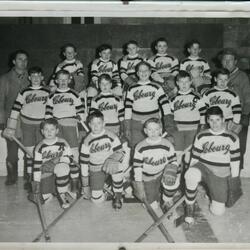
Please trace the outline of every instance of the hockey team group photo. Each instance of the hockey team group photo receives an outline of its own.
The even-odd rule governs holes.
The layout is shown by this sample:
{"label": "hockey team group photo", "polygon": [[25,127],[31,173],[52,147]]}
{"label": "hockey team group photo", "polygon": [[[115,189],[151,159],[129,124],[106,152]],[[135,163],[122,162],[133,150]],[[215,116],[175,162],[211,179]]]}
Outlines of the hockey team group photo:
{"label": "hockey team group photo", "polygon": [[[248,230],[249,220],[247,216],[249,209],[248,193],[250,189],[248,152],[250,144],[248,135],[250,102],[249,30],[250,20],[232,19],[219,20],[178,18],[153,19],[127,18],[100,18],[97,25],[94,18],[85,19],[88,24],[73,23],[79,19],[72,19],[72,24],[46,24],[41,24],[35,19],[19,18],[19,24],[0,23],[0,30],[3,35],[0,85],[1,167],[1,189],[0,222],[3,226],[1,242],[160,242],[177,243],[194,242],[204,243],[249,242]],[[240,29],[243,23],[245,33]]]}

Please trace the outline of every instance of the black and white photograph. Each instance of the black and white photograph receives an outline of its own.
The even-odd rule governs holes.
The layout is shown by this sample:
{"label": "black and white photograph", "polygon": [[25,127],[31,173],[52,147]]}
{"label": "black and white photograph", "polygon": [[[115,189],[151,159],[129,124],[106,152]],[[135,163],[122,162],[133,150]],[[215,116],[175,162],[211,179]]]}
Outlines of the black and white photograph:
{"label": "black and white photograph", "polygon": [[250,9],[244,2],[208,3],[149,1],[75,1],[56,1],[32,2],[13,1],[7,2],[0,1],[0,205],[0,248],[12,245],[23,250],[27,242],[27,247],[49,248],[52,243],[63,243],[58,249],[77,246],[81,249],[115,249],[119,250],[142,249],[163,249],[181,247],[217,247],[222,243],[229,248],[239,247],[247,249],[250,238],[249,230],[250,224],[250,134],[249,130],[250,98]]}

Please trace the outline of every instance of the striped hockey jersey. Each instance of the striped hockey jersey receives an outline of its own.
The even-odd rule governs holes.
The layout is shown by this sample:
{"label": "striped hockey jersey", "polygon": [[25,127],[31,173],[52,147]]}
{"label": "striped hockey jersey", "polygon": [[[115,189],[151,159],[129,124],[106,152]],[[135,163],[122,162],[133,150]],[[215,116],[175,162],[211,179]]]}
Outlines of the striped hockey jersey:
{"label": "striped hockey jersey", "polygon": [[70,74],[75,75],[84,75],[83,66],[83,64],[78,60],[75,59],[71,60],[65,60],[58,64],[56,68],[55,73],[59,71],[60,70],[67,70]]}
{"label": "striped hockey jersey", "polygon": [[220,133],[216,133],[209,129],[210,130],[205,130],[199,133],[196,137],[193,146],[192,150],[190,166],[194,165],[195,163],[199,161],[207,166],[216,176],[224,177],[230,175],[230,169],[236,168],[237,169],[239,168],[240,158],[240,153],[239,138],[235,133],[224,130]]}
{"label": "striped hockey jersey", "polygon": [[149,181],[158,178],[163,172],[166,166],[171,163],[177,165],[176,153],[172,144],[167,140],[161,137],[159,141],[151,141],[148,137],[142,141],[136,146],[133,160],[133,165],[134,175],[135,181]]}
{"label": "striped hockey jersey", "polygon": [[207,61],[204,59],[200,57],[196,57],[194,58],[190,56],[181,61],[180,66],[180,70],[182,70],[186,71],[190,73],[193,69],[198,69],[198,72],[200,72],[200,76],[201,76],[205,75],[210,76],[210,67]]}
{"label": "striped hockey jersey", "polygon": [[233,91],[227,88],[225,89],[218,89],[215,85],[215,87],[208,90],[204,93],[203,98],[204,103],[210,107],[211,106],[218,106],[222,109],[224,116],[225,119],[228,120],[232,119],[235,123],[239,124],[241,117],[241,106],[239,98],[237,94]]}
{"label": "striped hockey jersey", "polygon": [[105,74],[111,75],[110,76],[116,84],[121,84],[120,81],[118,70],[118,66],[117,65],[114,61],[110,60],[106,61],[102,60],[102,58],[97,58],[99,59],[94,60],[91,66],[91,79],[96,85],[100,75]]}
{"label": "striped hockey jersey", "polygon": [[152,73],[155,72],[156,72],[161,75],[161,73],[168,73],[171,75],[172,75],[176,76],[179,70],[179,63],[178,59],[174,57],[167,54],[157,54],[155,55],[146,61],[151,65],[152,69]]}
{"label": "striped hockey jersey", "polygon": [[99,134],[95,134],[91,133],[87,135],[87,136],[84,140],[80,148],[80,161],[82,173],[82,176],[88,176],[89,174],[89,170],[95,172],[101,171],[103,164],[108,157],[114,152],[122,149],[122,146],[120,141],[118,137],[113,133],[107,130],[102,130],[104,131]]}
{"label": "striped hockey jersey", "polygon": [[47,142],[46,139],[42,140],[35,148],[34,157],[34,164],[33,173],[34,181],[36,181],[40,182],[41,178],[41,166],[46,162],[53,159],[53,158],[60,157],[60,161],[59,162],[71,163],[73,158],[72,159],[73,156],[70,147],[66,141],[64,139],[56,137],[54,141],[50,142]]}
{"label": "striped hockey jersey", "polygon": [[54,93],[50,95],[47,103],[46,108],[45,119],[49,118],[54,117],[58,119],[76,117],[78,114],[84,121],[84,104],[82,103],[80,98],[78,94],[73,90],[69,88],[65,90],[56,89],[55,93]]}
{"label": "striped hockey jersey", "polygon": [[48,98],[50,93],[49,90],[41,86],[37,88],[31,86],[27,88],[26,88],[18,94],[17,98],[14,103],[11,113],[10,117],[16,119],[17,119],[20,113],[21,117],[21,118],[25,123],[38,124],[44,119],[45,115],[45,109]]}
{"label": "striped hockey jersey", "polygon": [[136,72],[135,69],[136,65],[142,61],[143,61],[143,57],[142,59],[137,53],[135,56],[126,55],[121,59],[120,64],[119,71],[121,79],[124,80],[129,76],[136,76]]}
{"label": "striped hockey jersey", "polygon": [[158,118],[165,115],[170,114],[170,108],[169,103],[165,94],[161,86],[154,82],[149,81],[144,83],[138,81],[138,83],[131,85],[128,90],[125,100],[125,120],[134,119],[132,120],[140,121],[143,123],[148,119],[152,117]]}
{"label": "striped hockey jersey", "polygon": [[171,99],[170,104],[171,112],[173,113],[176,124],[179,131],[188,130],[195,130],[197,129],[199,124],[205,124],[205,120],[206,106],[202,99],[199,95],[195,93],[191,90],[187,91],[189,92],[184,93],[180,91],[179,91],[177,95]]}
{"label": "striped hockey jersey", "polygon": [[121,98],[116,96],[111,93],[101,93],[93,99],[91,105],[90,112],[94,111],[95,109],[100,111],[103,113],[104,117],[105,125],[109,126],[113,126],[118,125],[120,121],[124,120],[124,105],[121,99]]}

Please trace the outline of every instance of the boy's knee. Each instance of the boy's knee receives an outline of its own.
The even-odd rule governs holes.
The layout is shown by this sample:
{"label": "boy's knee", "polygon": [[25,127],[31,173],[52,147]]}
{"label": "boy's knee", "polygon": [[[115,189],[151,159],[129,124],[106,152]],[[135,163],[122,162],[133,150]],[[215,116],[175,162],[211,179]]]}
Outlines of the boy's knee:
{"label": "boy's knee", "polygon": [[223,203],[212,200],[212,201],[210,205],[210,210],[214,215],[218,215],[219,216],[224,214],[225,210],[225,203]]}
{"label": "boy's knee", "polygon": [[64,163],[59,163],[55,165],[54,171],[55,175],[59,177],[61,176],[65,176],[69,174],[70,173],[70,169],[68,164]]}
{"label": "boy's knee", "polygon": [[188,169],[185,175],[185,179],[187,187],[194,186],[198,185],[198,184],[201,180],[201,173],[199,169],[195,168],[192,168],[192,167]]}

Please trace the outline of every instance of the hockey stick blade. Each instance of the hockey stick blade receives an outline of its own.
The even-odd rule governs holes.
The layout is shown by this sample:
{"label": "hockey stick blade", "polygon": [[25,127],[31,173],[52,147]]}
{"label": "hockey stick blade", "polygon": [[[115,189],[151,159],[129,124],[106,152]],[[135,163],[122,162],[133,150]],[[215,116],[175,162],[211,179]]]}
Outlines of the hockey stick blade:
{"label": "hockey stick blade", "polygon": [[184,214],[180,216],[174,220],[174,224],[176,228],[183,224],[185,221],[185,215]]}

